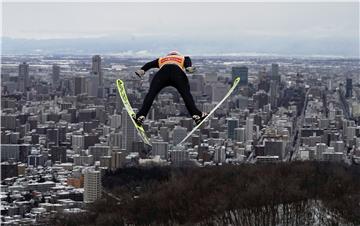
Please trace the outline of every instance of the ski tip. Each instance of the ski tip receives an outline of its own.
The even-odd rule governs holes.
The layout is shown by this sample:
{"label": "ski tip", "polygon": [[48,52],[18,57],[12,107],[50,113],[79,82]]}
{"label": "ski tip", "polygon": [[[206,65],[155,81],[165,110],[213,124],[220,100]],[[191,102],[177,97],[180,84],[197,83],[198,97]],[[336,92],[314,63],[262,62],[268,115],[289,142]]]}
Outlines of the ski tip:
{"label": "ski tip", "polygon": [[123,84],[123,81],[121,79],[117,79],[116,82],[118,84]]}
{"label": "ski tip", "polygon": [[233,81],[235,82],[239,82],[240,81],[240,77],[238,77]]}

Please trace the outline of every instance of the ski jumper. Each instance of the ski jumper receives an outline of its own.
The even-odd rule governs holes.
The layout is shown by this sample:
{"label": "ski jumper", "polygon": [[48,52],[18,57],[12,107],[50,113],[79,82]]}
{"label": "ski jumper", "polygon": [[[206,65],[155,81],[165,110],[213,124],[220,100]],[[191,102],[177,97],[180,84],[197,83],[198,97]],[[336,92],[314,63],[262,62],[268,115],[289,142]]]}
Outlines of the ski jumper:
{"label": "ski jumper", "polygon": [[162,89],[168,86],[171,86],[177,89],[184,101],[187,109],[191,116],[196,115],[201,115],[201,111],[196,108],[193,98],[190,92],[190,88],[189,81],[186,74],[185,75],[184,69],[192,66],[190,57],[186,57],[177,55],[168,55],[168,56],[156,59],[145,64],[141,69],[146,71],[152,68],[161,68],[155,75],[151,82],[149,90],[143,102],[142,108],[140,110],[137,114],[137,117],[142,116],[146,117],[155,98]]}

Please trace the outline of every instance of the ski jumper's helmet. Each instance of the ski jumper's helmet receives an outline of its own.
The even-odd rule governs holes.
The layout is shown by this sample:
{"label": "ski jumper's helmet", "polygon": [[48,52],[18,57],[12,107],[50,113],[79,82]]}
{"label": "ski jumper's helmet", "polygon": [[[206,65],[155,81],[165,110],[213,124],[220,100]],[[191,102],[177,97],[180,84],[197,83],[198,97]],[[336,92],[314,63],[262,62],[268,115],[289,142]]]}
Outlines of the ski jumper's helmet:
{"label": "ski jumper's helmet", "polygon": [[167,54],[168,56],[173,55],[182,55],[177,51],[172,51]]}

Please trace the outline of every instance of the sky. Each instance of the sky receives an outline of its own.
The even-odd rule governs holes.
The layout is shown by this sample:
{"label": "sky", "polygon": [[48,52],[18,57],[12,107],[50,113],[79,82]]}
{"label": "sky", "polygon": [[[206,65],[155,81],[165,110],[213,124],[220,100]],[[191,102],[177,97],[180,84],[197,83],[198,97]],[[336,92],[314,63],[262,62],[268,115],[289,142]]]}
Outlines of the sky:
{"label": "sky", "polygon": [[89,52],[112,53],[156,53],[174,49],[195,54],[251,53],[315,55],[335,55],[351,57],[359,57],[359,1],[352,2],[319,2],[315,3],[267,2],[195,3],[186,2],[168,3],[164,2],[150,3],[111,2],[105,3],[96,2],[88,3],[48,3],[44,2],[34,3],[3,3],[2,24],[2,40],[4,53],[41,52],[68,52],[85,53]]}

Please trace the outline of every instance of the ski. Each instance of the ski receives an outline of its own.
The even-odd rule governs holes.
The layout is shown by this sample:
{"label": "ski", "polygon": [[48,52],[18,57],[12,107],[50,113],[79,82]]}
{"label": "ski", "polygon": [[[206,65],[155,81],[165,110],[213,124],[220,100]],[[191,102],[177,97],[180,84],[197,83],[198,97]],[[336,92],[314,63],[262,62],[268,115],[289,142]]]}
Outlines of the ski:
{"label": "ski", "polygon": [[124,83],[121,79],[117,79],[116,82],[119,94],[127,112],[131,119],[138,133],[138,134],[145,144],[150,145],[148,146],[152,147],[152,145],[148,137],[147,136],[143,127],[138,125],[133,118],[136,114],[131,106],[131,105],[128,99],[125,88]]}
{"label": "ski", "polygon": [[234,91],[240,80],[240,77],[237,77],[233,82],[232,86],[231,87],[227,93],[224,97],[209,113],[204,119],[204,120],[193,128],[191,132],[189,132],[187,136],[179,143],[176,145],[178,146],[182,145],[201,125],[218,109],[221,105],[231,94]]}

